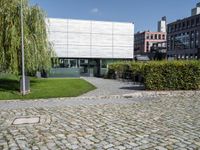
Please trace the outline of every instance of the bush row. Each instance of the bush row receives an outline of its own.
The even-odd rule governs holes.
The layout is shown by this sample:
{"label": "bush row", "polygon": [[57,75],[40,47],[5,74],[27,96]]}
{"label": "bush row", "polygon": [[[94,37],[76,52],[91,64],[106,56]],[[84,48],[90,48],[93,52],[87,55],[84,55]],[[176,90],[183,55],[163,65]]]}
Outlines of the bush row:
{"label": "bush row", "polygon": [[147,90],[195,90],[200,89],[200,61],[152,61],[147,63],[139,62],[120,62],[114,63],[109,65],[107,77],[115,79],[118,78],[130,79],[134,81],[138,81],[138,80],[144,84]]}

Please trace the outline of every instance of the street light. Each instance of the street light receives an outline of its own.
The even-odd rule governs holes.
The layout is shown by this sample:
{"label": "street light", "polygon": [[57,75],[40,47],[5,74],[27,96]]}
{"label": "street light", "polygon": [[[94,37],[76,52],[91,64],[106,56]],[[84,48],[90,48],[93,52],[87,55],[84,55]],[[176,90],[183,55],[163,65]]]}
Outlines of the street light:
{"label": "street light", "polygon": [[26,94],[25,79],[25,72],[24,57],[24,35],[23,20],[24,22],[23,17],[23,4],[22,0],[21,1],[21,46],[22,60],[22,95],[25,95]]}

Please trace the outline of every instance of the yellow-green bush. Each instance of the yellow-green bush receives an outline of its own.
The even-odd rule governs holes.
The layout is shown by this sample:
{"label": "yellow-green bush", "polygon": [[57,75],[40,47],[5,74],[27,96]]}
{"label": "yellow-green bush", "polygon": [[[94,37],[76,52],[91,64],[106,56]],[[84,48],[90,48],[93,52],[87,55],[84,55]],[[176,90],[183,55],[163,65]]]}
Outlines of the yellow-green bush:
{"label": "yellow-green bush", "polygon": [[145,80],[144,82],[146,89],[155,90],[195,90],[200,88],[200,62],[198,61],[173,61],[169,62],[165,61],[163,62],[155,62],[147,63],[144,68],[144,76]]}
{"label": "yellow-green bush", "polygon": [[[200,89],[200,62],[198,61],[152,61],[154,62],[149,62],[145,63],[137,62],[115,63],[110,65],[108,73],[112,76],[116,76],[119,71],[122,74],[126,74],[126,72],[132,73],[131,74],[131,76],[133,80],[134,80],[136,76],[139,76],[143,78],[142,82],[143,82],[147,90],[195,90]],[[125,76],[119,76],[123,78]]]}
{"label": "yellow-green bush", "polygon": [[124,78],[126,73],[128,73],[130,70],[130,62],[115,62],[117,63],[110,64],[108,68],[108,72],[107,77],[110,78],[114,79],[117,78]]}

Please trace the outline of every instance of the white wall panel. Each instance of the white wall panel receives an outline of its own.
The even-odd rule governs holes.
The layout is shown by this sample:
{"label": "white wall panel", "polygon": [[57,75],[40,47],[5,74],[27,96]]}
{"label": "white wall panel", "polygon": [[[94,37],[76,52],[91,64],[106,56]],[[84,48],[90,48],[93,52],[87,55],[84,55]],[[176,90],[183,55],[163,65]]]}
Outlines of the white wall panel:
{"label": "white wall panel", "polygon": [[134,31],[133,32],[134,26],[134,25],[130,23],[113,23],[113,29],[114,27],[113,32],[114,34],[133,35]]}
{"label": "white wall panel", "polygon": [[91,22],[90,21],[86,21],[74,20],[69,20],[68,23],[68,32],[72,32],[85,33],[90,33],[91,31]]}
{"label": "white wall panel", "polygon": [[96,33],[107,34],[112,34],[112,23],[110,22],[103,22],[93,21],[92,24],[92,33]]}
{"label": "white wall panel", "polygon": [[67,20],[65,19],[50,19],[46,21],[46,22],[49,27],[48,29],[50,29],[50,31],[56,31],[67,32]]}
{"label": "white wall panel", "polygon": [[112,58],[112,47],[104,47],[92,46],[92,56],[90,57],[95,58]]}
{"label": "white wall panel", "polygon": [[85,34],[81,33],[83,34],[77,33],[68,33],[68,44],[71,45],[90,45],[90,34]]}
{"label": "white wall panel", "polygon": [[95,45],[98,46],[96,45],[103,46],[111,46],[112,48],[112,35],[108,35],[96,34],[92,34],[92,41],[91,45]]}
{"label": "white wall panel", "polygon": [[90,48],[92,47],[88,46],[80,46],[79,49],[79,57],[84,58],[90,58],[91,57],[90,52]]}
{"label": "white wall panel", "polygon": [[67,44],[67,33],[57,32],[51,32],[49,38],[50,41],[57,44]]}
{"label": "white wall panel", "polygon": [[133,58],[133,48],[131,47],[114,47],[113,50],[113,57],[116,58]]}
{"label": "white wall panel", "polygon": [[67,45],[55,45],[57,46],[53,45],[53,47],[55,51],[57,57],[68,57],[67,52]]}
{"label": "white wall panel", "polygon": [[114,46],[133,46],[133,36],[123,35],[114,35],[113,38],[113,42]]}
{"label": "white wall panel", "polygon": [[134,53],[134,49],[132,45],[131,47],[126,47],[125,53],[126,52],[125,54],[127,55],[124,57],[129,58],[133,58]]}
{"label": "white wall panel", "polygon": [[53,18],[49,18],[49,20],[48,18],[46,22],[50,24],[50,25],[59,24],[65,24],[69,21],[66,19],[59,19]]}
{"label": "white wall panel", "polygon": [[78,46],[69,45],[68,48],[68,57],[73,57],[74,58],[79,56],[80,47]]}
{"label": "white wall panel", "polygon": [[49,29],[48,34],[50,41],[54,44],[54,48],[58,56],[59,57],[82,58],[133,58],[133,41],[134,25],[130,23],[123,23],[95,21],[72,20],[72,19],[68,20],[62,19],[50,19],[49,24],[47,23]]}
{"label": "white wall panel", "polygon": [[60,26],[62,25],[55,26],[51,25],[51,27],[50,25],[51,31],[56,32],[60,32],[67,33],[67,25],[63,26],[65,25]]}
{"label": "white wall panel", "polygon": [[80,55],[84,57],[89,57],[90,59],[90,47],[88,46],[81,46],[73,45],[69,45],[68,48],[68,57],[75,58],[80,58]]}

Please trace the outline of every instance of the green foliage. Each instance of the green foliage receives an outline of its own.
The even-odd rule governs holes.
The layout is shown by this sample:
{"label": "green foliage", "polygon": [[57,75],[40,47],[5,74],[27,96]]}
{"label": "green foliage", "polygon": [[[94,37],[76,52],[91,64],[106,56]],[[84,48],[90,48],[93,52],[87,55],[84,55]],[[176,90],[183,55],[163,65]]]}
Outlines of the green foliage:
{"label": "green foliage", "polygon": [[[151,62],[143,63],[139,62],[119,63],[111,64],[109,67],[110,73],[114,73],[109,76],[114,76],[113,74],[117,74],[115,73],[120,70],[123,71],[130,71],[133,78],[139,75],[139,76],[143,78],[143,82],[147,90],[195,90],[200,89],[200,62],[198,61],[153,61]],[[125,66],[129,66],[129,70],[127,70]]]}
{"label": "green foliage", "polygon": [[125,74],[125,73],[129,72],[130,68],[130,64],[129,62],[125,62],[121,61],[123,62],[116,62],[108,65],[108,70],[107,77],[110,78],[114,79],[117,78],[123,78]]}
{"label": "green foliage", "polygon": [[[36,71],[44,69],[47,70],[51,67],[51,57],[52,49],[50,44],[47,39],[47,33],[46,24],[45,20],[46,16],[43,10],[37,6],[30,6],[28,0],[23,0],[24,20],[24,33],[25,55],[25,62],[26,72],[33,75]],[[20,12],[20,0],[0,0],[0,40],[0,72],[9,73],[18,75],[21,71],[21,35]]]}
{"label": "green foliage", "polygon": [[174,61],[170,62],[165,61],[161,62],[152,62],[145,65],[144,74],[145,82],[144,82],[147,89],[154,90],[195,90],[200,88],[200,62],[196,61]]}

